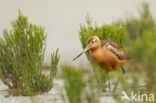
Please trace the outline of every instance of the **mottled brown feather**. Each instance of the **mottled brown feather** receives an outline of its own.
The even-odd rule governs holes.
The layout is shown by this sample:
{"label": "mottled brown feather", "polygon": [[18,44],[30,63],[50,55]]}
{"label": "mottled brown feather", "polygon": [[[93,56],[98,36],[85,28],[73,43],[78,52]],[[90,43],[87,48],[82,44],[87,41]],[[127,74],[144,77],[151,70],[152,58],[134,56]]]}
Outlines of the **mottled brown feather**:
{"label": "mottled brown feather", "polygon": [[112,52],[121,60],[125,60],[126,59],[126,55],[125,51],[120,45],[115,42],[109,41],[101,41],[102,43],[102,47],[104,47],[111,51]]}

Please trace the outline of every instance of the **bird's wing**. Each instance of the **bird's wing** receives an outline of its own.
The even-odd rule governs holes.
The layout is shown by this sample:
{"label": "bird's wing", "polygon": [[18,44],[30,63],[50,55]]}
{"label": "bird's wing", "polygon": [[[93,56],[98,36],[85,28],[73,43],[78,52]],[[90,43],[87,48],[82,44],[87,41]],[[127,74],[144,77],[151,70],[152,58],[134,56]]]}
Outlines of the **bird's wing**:
{"label": "bird's wing", "polygon": [[121,60],[127,59],[126,58],[125,50],[119,45],[115,42],[109,41],[102,41],[102,46],[106,48],[112,52]]}

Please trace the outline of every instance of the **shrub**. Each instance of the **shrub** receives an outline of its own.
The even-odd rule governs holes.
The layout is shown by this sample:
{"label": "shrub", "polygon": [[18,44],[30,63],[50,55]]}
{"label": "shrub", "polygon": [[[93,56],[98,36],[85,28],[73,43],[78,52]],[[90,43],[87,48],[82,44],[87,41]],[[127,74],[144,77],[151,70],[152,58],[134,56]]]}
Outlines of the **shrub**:
{"label": "shrub", "polygon": [[83,90],[85,85],[84,78],[84,72],[83,74],[82,70],[76,69],[74,67],[70,66],[66,66],[68,65],[62,67],[64,80],[65,86],[65,88],[64,86],[69,102],[72,103],[80,103],[81,101],[81,94]]}
{"label": "shrub", "polygon": [[[155,90],[156,92],[156,83],[155,85],[156,79],[156,74],[155,70],[156,66],[155,64],[156,58],[155,52],[156,54],[156,42],[155,44],[156,38],[156,23],[154,19],[152,13],[151,15],[148,3],[144,3],[146,2],[142,3],[141,8],[139,14],[140,14],[139,18],[134,18],[136,17],[130,18],[123,22],[122,21],[118,24],[123,24],[125,27],[129,38],[128,41],[129,42],[127,45],[131,57],[128,64],[128,74],[129,74],[127,79],[123,79],[121,82],[121,85],[124,90],[129,94],[133,91],[134,93],[138,93],[139,92],[140,94],[144,93],[148,94],[152,94],[156,95]],[[148,101],[144,101],[144,103],[148,103]],[[139,101],[134,101],[134,103],[136,103]]]}
{"label": "shrub", "polygon": [[4,30],[3,33],[3,38],[0,39],[0,77],[4,84],[5,84],[9,87],[10,91],[13,95],[33,95],[42,93],[47,92],[51,89],[53,83],[53,79],[56,73],[57,69],[57,65],[59,61],[59,59],[58,50],[52,54],[51,59],[51,66],[50,75],[47,76],[42,74],[42,65],[44,57],[45,45],[46,35],[44,29],[40,26],[35,25],[28,22],[28,19],[25,15],[24,17],[20,11],[19,14],[16,20],[12,22],[12,26],[11,30]]}
{"label": "shrub", "polygon": [[80,26],[79,36],[83,49],[86,45],[86,42],[88,38],[89,37],[93,35],[99,36],[98,37],[102,40],[109,40],[114,41],[122,45],[123,45],[123,44],[126,40],[125,29],[121,26],[112,25],[108,24],[105,24],[101,26],[96,26],[98,25],[93,26],[91,18],[87,15],[86,18],[86,24]]}
{"label": "shrub", "polygon": [[100,98],[100,94],[97,87],[99,86],[95,83],[95,78],[94,78],[91,76],[87,77],[86,75],[85,77],[85,74],[83,70],[83,68],[77,68],[73,66],[69,65],[65,65],[63,66],[62,66],[64,81],[64,83],[65,87],[64,87],[66,95],[65,94],[64,98],[67,97],[68,102],[71,103],[99,103]]}

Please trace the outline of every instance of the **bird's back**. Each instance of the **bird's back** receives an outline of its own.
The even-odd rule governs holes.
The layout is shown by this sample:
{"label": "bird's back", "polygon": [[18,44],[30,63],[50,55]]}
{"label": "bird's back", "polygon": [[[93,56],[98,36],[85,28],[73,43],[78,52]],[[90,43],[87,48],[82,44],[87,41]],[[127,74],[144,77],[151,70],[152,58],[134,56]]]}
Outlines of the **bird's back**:
{"label": "bird's back", "polygon": [[115,42],[109,41],[101,41],[102,43],[102,47],[107,49],[113,53],[121,60],[126,60],[126,55],[125,51],[120,45]]}

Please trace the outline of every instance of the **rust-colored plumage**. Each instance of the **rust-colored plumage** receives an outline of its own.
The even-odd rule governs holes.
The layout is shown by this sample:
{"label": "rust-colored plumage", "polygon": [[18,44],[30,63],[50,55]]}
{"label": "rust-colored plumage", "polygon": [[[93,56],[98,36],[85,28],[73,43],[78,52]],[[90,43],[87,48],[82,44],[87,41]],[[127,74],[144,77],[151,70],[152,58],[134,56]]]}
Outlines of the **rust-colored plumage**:
{"label": "rust-colored plumage", "polygon": [[[111,41],[102,41],[96,36],[92,36],[88,38],[87,45],[83,52],[81,52],[78,56],[73,59],[74,60],[80,56],[84,53],[88,51],[89,51],[89,54],[92,59],[96,62],[104,69],[107,71],[117,70],[115,69],[119,66],[123,67],[122,66],[126,61],[126,55],[124,49],[116,43]],[[124,69],[122,67],[122,69],[124,73]]]}

